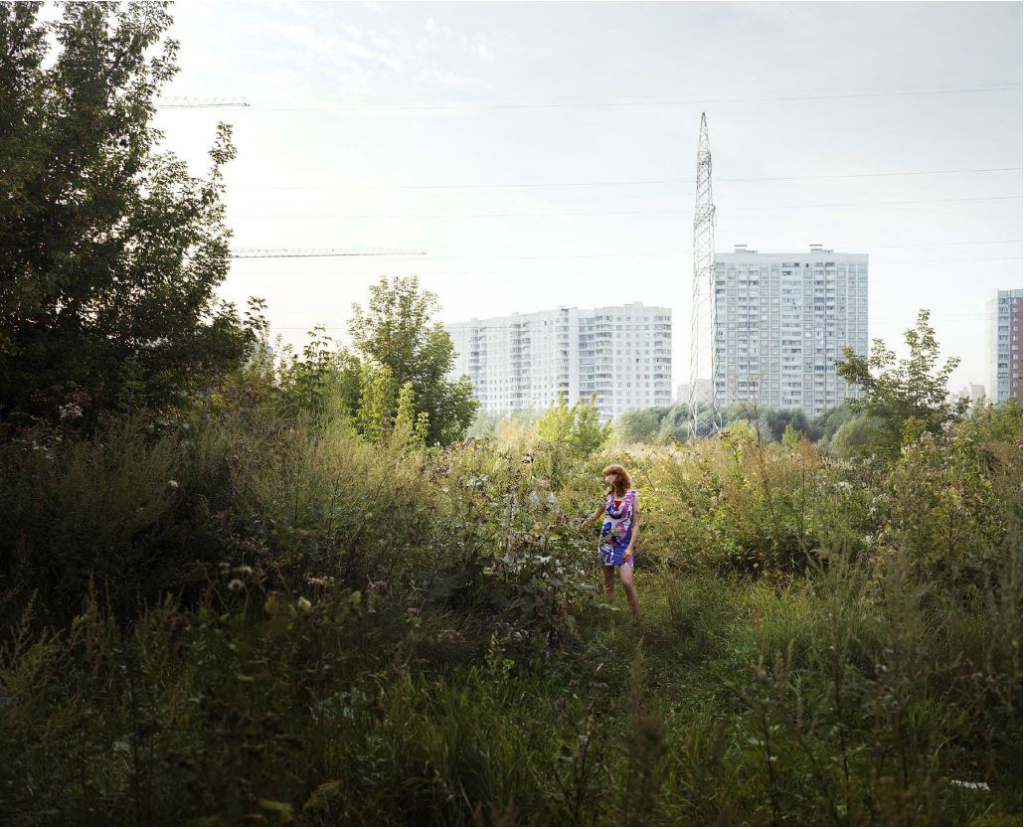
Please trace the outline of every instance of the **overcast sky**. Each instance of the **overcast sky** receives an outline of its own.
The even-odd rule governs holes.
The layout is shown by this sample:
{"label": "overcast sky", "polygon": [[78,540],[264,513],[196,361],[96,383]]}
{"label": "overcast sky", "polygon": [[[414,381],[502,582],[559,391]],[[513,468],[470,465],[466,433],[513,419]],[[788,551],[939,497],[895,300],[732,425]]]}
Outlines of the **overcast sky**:
{"label": "overcast sky", "polygon": [[995,289],[1022,285],[1022,5],[1018,3],[188,3],[174,9],[182,70],[166,95],[245,98],[252,106],[245,110],[163,109],[159,117],[169,146],[202,172],[218,118],[233,124],[239,156],[227,169],[229,217],[237,246],[423,249],[425,257],[237,261],[221,294],[237,302],[255,294],[268,300],[272,327],[297,346],[317,322],[342,340],[351,307],[381,275],[415,274],[440,297],[445,321],[571,306],[644,302],[674,309],[675,383],[686,381],[692,264],[693,175],[700,113],[707,112],[714,165],[718,251],[728,252],[739,242],[762,251],[805,251],[810,243],[870,255],[870,335],[895,346],[921,306],[930,308],[942,346],[964,360],[951,385],[987,381],[984,302]]}

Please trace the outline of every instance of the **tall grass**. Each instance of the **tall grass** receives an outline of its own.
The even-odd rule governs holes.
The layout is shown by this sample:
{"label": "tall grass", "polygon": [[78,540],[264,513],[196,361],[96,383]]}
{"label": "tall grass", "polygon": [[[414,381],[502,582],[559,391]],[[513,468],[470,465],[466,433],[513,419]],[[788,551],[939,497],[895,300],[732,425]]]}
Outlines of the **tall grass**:
{"label": "tall grass", "polygon": [[[0,653],[0,821],[7,823],[370,823],[391,824],[1018,823],[1021,806],[1020,436],[1011,412],[982,414],[945,435],[913,445],[893,469],[838,463],[805,444],[762,444],[752,435],[684,450],[638,449],[628,458],[645,512],[636,574],[645,621],[637,628],[620,598],[607,605],[598,590],[592,538],[573,528],[594,497],[605,456],[577,457],[557,445],[474,442],[442,451],[364,444],[347,432],[256,412],[195,421],[155,438],[138,424],[117,424],[91,441],[5,442],[0,449],[0,513],[5,632]],[[946,527],[958,528],[952,552]]]}

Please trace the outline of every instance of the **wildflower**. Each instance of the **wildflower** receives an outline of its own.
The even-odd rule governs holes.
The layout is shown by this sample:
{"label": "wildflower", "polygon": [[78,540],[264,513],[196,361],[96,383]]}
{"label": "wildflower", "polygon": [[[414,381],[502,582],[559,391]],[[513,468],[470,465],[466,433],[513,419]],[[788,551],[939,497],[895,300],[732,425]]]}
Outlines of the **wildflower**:
{"label": "wildflower", "polygon": [[990,791],[990,788],[987,783],[983,782],[962,781],[958,780],[950,780],[951,785],[952,785],[967,789],[985,791]]}
{"label": "wildflower", "polygon": [[247,565],[242,565],[234,568],[234,572],[241,575],[248,575],[253,573],[252,567]]}
{"label": "wildflower", "polygon": [[168,486],[173,490],[179,489],[179,485],[177,481],[173,480],[169,480],[168,482]]}
{"label": "wildflower", "polygon": [[72,403],[69,403],[59,408],[61,421],[68,419],[76,419],[82,416],[83,412],[82,408],[76,404]]}
{"label": "wildflower", "polygon": [[244,583],[240,579],[236,578],[231,580],[228,584],[228,589],[234,592],[238,592],[244,590]]}
{"label": "wildflower", "polygon": [[310,601],[304,597],[300,597],[297,602],[297,607],[299,611],[305,613],[310,611],[312,606]]}

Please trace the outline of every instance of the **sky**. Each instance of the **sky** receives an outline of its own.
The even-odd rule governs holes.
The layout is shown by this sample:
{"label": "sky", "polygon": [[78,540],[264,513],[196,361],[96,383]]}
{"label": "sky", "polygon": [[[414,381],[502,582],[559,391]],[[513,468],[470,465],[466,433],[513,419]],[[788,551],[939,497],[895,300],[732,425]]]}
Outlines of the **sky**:
{"label": "sky", "polygon": [[949,385],[987,381],[985,302],[996,289],[1022,285],[1022,3],[1002,3],[334,3],[188,2],[173,9],[181,70],[163,95],[246,100],[247,109],[160,109],[166,146],[203,174],[218,119],[233,125],[238,156],[226,169],[228,217],[236,246],[423,252],[427,255],[235,261],[220,295],[242,305],[250,295],[266,299],[273,334],[300,348],[317,323],[343,344],[351,308],[381,276],[414,275],[440,299],[442,322],[548,309],[643,302],[673,308],[674,385],[688,380],[695,158],[701,112],[707,115],[714,170],[717,251],[728,252],[741,243],[763,252],[806,251],[811,243],[869,256],[869,334],[898,349],[919,308],[928,308],[943,350],[962,359]]}

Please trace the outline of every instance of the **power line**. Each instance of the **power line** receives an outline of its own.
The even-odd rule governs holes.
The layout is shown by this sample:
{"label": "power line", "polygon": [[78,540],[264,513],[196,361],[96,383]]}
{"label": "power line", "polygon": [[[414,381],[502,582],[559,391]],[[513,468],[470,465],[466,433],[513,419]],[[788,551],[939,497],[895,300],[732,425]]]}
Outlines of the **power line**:
{"label": "power line", "polygon": [[[326,213],[306,214],[289,213],[245,214],[232,215],[233,219],[279,219],[283,218],[304,219],[328,218],[332,220],[341,219],[478,219],[518,217],[527,218],[576,217],[614,215],[627,215],[690,214],[693,210],[677,209],[651,209],[647,210],[574,211],[541,213],[524,211],[500,213],[406,214],[330,214]],[[825,203],[794,205],[769,205],[730,208],[731,211],[809,209],[873,206],[902,205],[1009,200],[1022,200],[1021,195],[1005,195],[1005,196],[949,198],[894,201],[878,201],[847,203]]]}
{"label": "power line", "polygon": [[888,97],[930,96],[986,93],[1020,90],[1020,83],[1008,83],[1000,85],[958,88],[944,88],[917,90],[892,90],[853,92],[831,92],[812,94],[784,94],[760,96],[705,98],[624,96],[620,98],[600,100],[576,100],[554,99],[539,102],[513,103],[486,103],[487,99],[469,98],[446,102],[408,103],[375,103],[371,101],[331,101],[279,106],[273,105],[256,105],[254,111],[406,111],[429,110],[540,109],[566,108],[672,106],[691,104],[695,105],[820,100],[833,100]]}
{"label": "power line", "polygon": [[[694,185],[693,179],[669,178],[625,181],[599,182],[567,182],[563,183],[545,182],[517,183],[473,184],[468,183],[427,185],[343,185],[326,184],[304,185],[228,185],[229,189],[250,191],[325,190],[438,190],[461,189],[515,189],[671,185]],[[996,168],[978,168],[876,172],[851,174],[817,174],[797,176],[742,177],[718,179],[722,181],[733,183],[890,177],[1007,172],[1020,172],[1023,167],[1000,167]]]}
{"label": "power line", "polygon": [[[559,253],[522,255],[504,254],[448,254],[436,255],[428,254],[428,261],[459,260],[526,260],[549,259],[591,259],[633,257],[642,258],[660,258],[689,257],[693,252],[689,250],[681,251],[646,251],[583,253]],[[885,266],[900,264],[939,264],[946,263],[1007,261],[1022,260],[1021,255],[1006,256],[929,259],[908,258],[885,261]],[[251,277],[272,275],[255,273],[245,274],[232,271],[235,275]],[[336,274],[324,273],[307,273],[303,276],[331,276]],[[445,276],[445,273],[434,273],[429,276]],[[801,256],[808,256],[807,252],[794,252]],[[283,276],[296,276],[300,274],[279,274]]]}
{"label": "power line", "polygon": [[234,249],[229,256],[233,259],[268,259],[291,258],[326,258],[349,257],[368,257],[421,256],[426,255],[426,251],[374,250],[356,251],[332,248],[255,248],[251,247]]}
{"label": "power line", "polygon": [[160,97],[156,102],[156,107],[163,109],[210,108],[249,108],[250,104],[243,98],[206,98],[182,96]]}
{"label": "power line", "polygon": [[747,178],[722,178],[721,181],[734,182],[809,180],[892,177],[969,173],[979,173],[1021,171],[1022,167],[1004,167],[1002,168],[956,169],[917,171],[903,171],[848,174],[828,174]]}
{"label": "power line", "polygon": [[776,206],[733,207],[729,211],[783,210],[813,208],[838,208],[868,206],[887,206],[941,203],[1011,200],[1021,200],[1021,195],[1005,195],[1003,196],[955,198],[946,198],[919,200],[882,201],[870,202],[810,204],[798,205]]}

